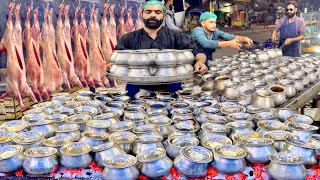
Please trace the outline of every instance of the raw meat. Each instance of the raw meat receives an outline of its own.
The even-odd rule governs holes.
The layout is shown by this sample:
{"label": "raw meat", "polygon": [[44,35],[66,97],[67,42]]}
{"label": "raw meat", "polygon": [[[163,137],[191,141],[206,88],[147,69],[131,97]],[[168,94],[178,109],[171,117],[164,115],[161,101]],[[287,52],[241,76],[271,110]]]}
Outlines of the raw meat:
{"label": "raw meat", "polygon": [[94,28],[96,36],[96,41],[99,47],[101,48],[101,38],[100,29],[99,20],[98,15],[99,17],[99,12],[98,7],[95,11],[94,16],[94,24],[95,30]]}
{"label": "raw meat", "polygon": [[49,99],[49,95],[45,87],[44,81],[43,66],[40,55],[40,29],[38,19],[38,9],[34,9],[34,23],[32,27],[31,28],[30,19],[31,8],[32,7],[28,6],[27,11],[27,15],[26,19],[23,33],[24,35],[24,42],[26,50],[26,60],[27,58],[26,67],[26,72],[27,82],[38,99],[38,100],[42,101],[42,100],[43,95],[46,99]]}
{"label": "raw meat", "polygon": [[116,25],[114,12],[115,6],[115,4],[112,4],[110,7],[109,12],[110,16],[109,25],[110,38],[112,43],[111,46],[114,47],[112,48],[113,50],[117,43],[117,34]]}
{"label": "raw meat", "polygon": [[117,38],[118,38],[122,37],[125,33],[124,20],[124,15],[125,7],[123,6],[121,6],[121,12],[119,20],[119,23],[117,29]]}
{"label": "raw meat", "polygon": [[105,58],[107,65],[110,61],[110,56],[111,56],[113,49],[112,51],[111,43],[110,34],[108,26],[107,14],[106,14],[108,7],[108,3],[104,4],[104,11],[103,16],[101,22],[101,29],[102,47],[102,52]]}
{"label": "raw meat", "polygon": [[89,52],[90,64],[91,76],[96,86],[101,87],[110,86],[108,79],[106,77],[106,63],[103,56],[101,49],[96,41],[96,34],[95,28],[94,17],[95,9],[91,7],[89,26],[88,30]]}
{"label": "raw meat", "polygon": [[49,35],[50,39],[49,37],[50,44],[54,54],[58,53],[56,51],[56,49],[55,30],[53,23],[53,18],[52,20],[53,12],[53,8],[51,8],[49,12],[48,18],[49,28],[50,33]]}
{"label": "raw meat", "polygon": [[63,6],[64,5],[60,4],[59,9],[59,14],[57,22],[56,31],[56,40],[58,52],[57,53],[58,60],[61,67],[63,82],[63,87],[67,89],[71,89],[71,84],[74,84],[82,89],[82,85],[79,79],[76,75],[75,73],[73,56],[71,44],[71,37],[69,17],[68,10],[69,12],[69,5],[66,5],[65,10],[64,8],[65,20],[63,24],[62,19],[62,14]]}
{"label": "raw meat", "polygon": [[128,18],[124,26],[125,30],[125,33],[131,32],[135,30],[135,28],[132,17],[132,7],[128,8],[128,13],[127,11],[128,17]]}
{"label": "raw meat", "polygon": [[44,12],[44,20],[42,29],[41,40],[41,45],[43,53],[43,66],[45,78],[45,86],[47,90],[50,94],[56,91],[58,91],[62,90],[62,78],[60,66],[55,53],[53,52],[53,48],[51,47],[50,38],[50,29],[48,21],[48,17],[49,11],[47,7]]}
{"label": "raw meat", "polygon": [[142,28],[143,28],[142,12],[142,8],[140,5],[137,10],[137,17],[135,25],[135,29],[138,30]]}
{"label": "raw meat", "polygon": [[79,7],[76,7],[75,12],[75,17],[73,21],[73,26],[72,31],[75,50],[75,59],[74,63],[75,67],[75,72],[79,78],[83,86],[86,87],[90,86],[93,87],[95,86],[90,75],[90,63],[87,50],[86,47],[87,45],[86,40],[87,32],[87,28],[85,16],[85,11],[84,7],[81,11],[81,22],[79,26],[78,21],[78,15]]}
{"label": "raw meat", "polygon": [[[16,39],[17,37],[14,38],[14,31],[19,31],[14,29],[12,19],[12,15],[14,4],[10,2],[9,9],[9,16],[7,21],[6,28],[3,38],[2,37],[1,42],[7,50],[7,81],[6,92],[0,97],[3,98],[9,96],[18,99],[22,109],[26,108],[22,100],[23,95],[29,96],[34,102],[38,102],[27,83],[24,67],[22,63],[21,55],[19,53]],[[19,6],[16,11],[16,15],[19,14]],[[18,18],[18,23],[20,23],[19,18],[20,14]]]}

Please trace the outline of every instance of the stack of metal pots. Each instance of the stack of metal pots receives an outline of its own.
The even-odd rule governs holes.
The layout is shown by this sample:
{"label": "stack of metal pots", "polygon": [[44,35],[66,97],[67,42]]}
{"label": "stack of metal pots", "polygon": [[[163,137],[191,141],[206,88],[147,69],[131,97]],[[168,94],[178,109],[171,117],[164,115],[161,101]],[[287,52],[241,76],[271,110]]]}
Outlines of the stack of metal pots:
{"label": "stack of metal pots", "polygon": [[[74,94],[60,93],[54,95],[51,102],[45,102],[35,105],[33,109],[26,111],[22,119],[6,122],[0,126],[0,155],[1,173],[13,172],[22,168],[29,174],[41,175],[53,172],[58,164],[70,169],[86,168],[93,160],[99,166],[104,168],[103,175],[104,179],[115,179],[121,176],[124,179],[136,179],[140,173],[148,178],[153,179],[170,176],[169,172],[173,166],[180,173],[183,178],[203,178],[206,174],[210,165],[222,174],[230,174],[243,172],[249,177],[248,164],[260,163],[268,166],[268,172],[275,179],[305,178],[307,173],[305,165],[319,163],[315,156],[319,154],[320,145],[320,139],[316,133],[318,127],[311,125],[313,121],[309,116],[297,114],[291,109],[276,109],[268,110],[250,105],[245,107],[233,102],[219,102],[216,97],[205,94],[198,94],[194,96],[182,91],[177,92],[177,97],[167,92],[149,92],[144,90],[137,95],[135,100],[130,100],[126,91],[103,91],[96,93],[85,91],[80,91]],[[279,167],[284,171],[280,177],[278,171]]]}
{"label": "stack of metal pots", "polygon": [[110,68],[110,73],[119,76],[139,77],[160,76],[172,76],[188,74],[193,73],[193,68],[194,56],[191,50],[183,50],[167,49],[163,50],[151,49],[144,50],[122,50],[114,51],[111,56],[110,60],[113,65],[111,69]]}

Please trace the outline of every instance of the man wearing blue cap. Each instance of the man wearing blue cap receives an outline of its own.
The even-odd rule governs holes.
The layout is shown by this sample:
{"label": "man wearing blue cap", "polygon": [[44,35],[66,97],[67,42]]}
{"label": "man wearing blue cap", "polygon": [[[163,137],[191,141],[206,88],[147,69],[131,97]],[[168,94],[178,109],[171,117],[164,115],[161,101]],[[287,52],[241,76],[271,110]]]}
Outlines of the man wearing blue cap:
{"label": "man wearing blue cap", "polygon": [[[194,67],[197,72],[201,73],[205,73],[209,70],[205,64],[206,58],[204,50],[200,45],[196,45],[189,37],[182,33],[172,30],[167,27],[162,26],[163,21],[165,16],[166,8],[161,1],[152,0],[145,3],[142,9],[142,15],[144,27],[138,30],[128,33],[124,35],[119,39],[115,49],[119,50],[132,49],[130,50],[147,49],[193,49],[193,53],[196,57],[196,61]],[[139,85],[127,84],[126,88],[131,98],[134,98],[134,95],[142,89],[153,91],[163,90],[171,92],[174,92],[181,89],[181,83],[172,83],[174,84],[162,85]]]}
{"label": "man wearing blue cap", "polygon": [[[248,46],[252,46],[253,42],[250,38],[246,37],[229,34],[222,31],[216,28],[216,22],[217,16],[214,14],[210,12],[203,12],[200,17],[201,27],[198,27],[193,30],[192,35],[193,39],[200,44],[205,49],[205,53],[207,58],[207,60],[212,60],[212,53],[215,52],[215,49],[225,47],[229,47],[237,49],[241,49],[241,45],[240,42],[245,42]],[[221,39],[225,41],[221,41],[218,39]]]}

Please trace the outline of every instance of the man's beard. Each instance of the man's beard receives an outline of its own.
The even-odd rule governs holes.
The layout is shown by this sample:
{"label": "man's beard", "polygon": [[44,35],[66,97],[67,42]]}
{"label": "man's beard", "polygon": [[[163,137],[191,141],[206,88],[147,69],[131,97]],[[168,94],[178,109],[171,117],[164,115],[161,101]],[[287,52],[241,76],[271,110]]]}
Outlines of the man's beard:
{"label": "man's beard", "polygon": [[[144,25],[148,28],[153,29],[157,29],[162,25],[163,21],[163,19],[159,20],[155,18],[149,18],[147,19],[143,19]],[[153,21],[155,22],[150,22]]]}
{"label": "man's beard", "polygon": [[293,18],[295,15],[295,13],[287,13],[288,18]]}

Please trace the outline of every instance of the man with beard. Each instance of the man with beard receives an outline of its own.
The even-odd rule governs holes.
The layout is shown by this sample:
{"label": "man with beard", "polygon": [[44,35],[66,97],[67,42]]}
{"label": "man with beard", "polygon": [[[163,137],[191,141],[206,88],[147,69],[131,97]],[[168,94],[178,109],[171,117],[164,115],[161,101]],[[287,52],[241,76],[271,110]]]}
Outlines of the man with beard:
{"label": "man with beard", "polygon": [[[201,73],[205,73],[209,70],[205,64],[206,58],[204,51],[201,47],[196,45],[189,37],[184,34],[180,32],[175,31],[163,26],[162,25],[165,16],[166,8],[161,1],[152,0],[145,3],[142,9],[142,15],[144,26],[143,28],[126,34],[119,39],[115,49],[120,50],[132,49],[130,50],[146,49],[193,49],[193,53],[196,57],[196,61],[194,65],[195,71]],[[174,92],[181,89],[181,83],[172,83],[174,84],[160,85],[139,85],[127,84],[126,88],[130,97],[134,100],[134,95],[141,89],[152,91],[156,91],[163,90],[171,92]]]}
{"label": "man with beard", "polygon": [[305,37],[305,24],[304,20],[296,16],[297,11],[298,11],[297,7],[297,3],[293,1],[292,1],[287,4],[286,12],[286,16],[280,19],[278,23],[273,31],[272,36],[272,41],[276,41],[277,37],[277,33],[281,32],[280,33],[280,40],[279,45],[281,46],[283,45],[282,51],[284,56],[299,57],[300,57],[301,53],[301,46],[300,41],[302,41]]}

